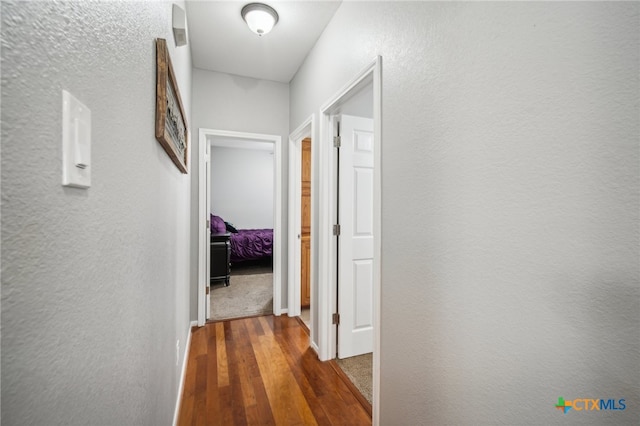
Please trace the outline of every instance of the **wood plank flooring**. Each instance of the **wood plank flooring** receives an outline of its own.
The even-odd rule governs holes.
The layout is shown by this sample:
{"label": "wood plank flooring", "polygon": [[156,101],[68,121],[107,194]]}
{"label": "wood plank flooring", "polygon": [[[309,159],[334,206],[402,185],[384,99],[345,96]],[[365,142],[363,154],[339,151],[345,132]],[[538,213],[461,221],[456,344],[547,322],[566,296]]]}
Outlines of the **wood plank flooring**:
{"label": "wood plank flooring", "polygon": [[193,330],[192,338],[178,422],[180,426],[193,425],[371,425],[371,417],[345,383],[328,363],[320,362],[313,350],[309,348],[307,332],[296,318],[264,316],[210,323]]}

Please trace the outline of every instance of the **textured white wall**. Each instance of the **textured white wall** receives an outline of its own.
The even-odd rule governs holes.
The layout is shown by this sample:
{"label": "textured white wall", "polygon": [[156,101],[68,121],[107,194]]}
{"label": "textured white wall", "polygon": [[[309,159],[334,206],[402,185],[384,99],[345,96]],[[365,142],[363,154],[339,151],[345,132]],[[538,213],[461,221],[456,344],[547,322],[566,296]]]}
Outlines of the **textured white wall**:
{"label": "textured white wall", "polygon": [[[171,29],[171,2],[2,2],[2,377],[2,419],[4,424],[167,425],[172,421],[181,366],[176,366],[176,339],[181,339],[181,360],[189,326],[189,258],[190,176],[180,174],[154,137],[156,78],[155,37],[167,39],[187,116],[191,108],[191,61],[189,47],[175,49]],[[61,89],[66,89],[92,109],[92,188],[85,190],[61,187]]]}
{"label": "textured white wall", "polygon": [[[378,54],[383,56],[382,229],[381,424],[637,424],[640,399],[639,156],[640,31],[638,3],[430,3],[344,2],[291,83],[290,128],[294,129]],[[627,411],[563,414],[553,408],[558,398],[626,398]]]}
{"label": "textured white wall", "polygon": [[[193,69],[193,116],[191,126],[194,135],[198,135],[198,129],[203,128],[276,135],[282,136],[282,200],[283,224],[287,223],[287,177],[289,120],[289,85],[272,81],[260,80],[197,69]],[[192,257],[197,258],[197,231],[198,171],[197,150],[192,150],[192,228],[191,232],[192,240],[191,251]],[[193,265],[191,273],[193,286],[191,302],[192,318],[195,319],[197,312],[197,265]],[[287,276],[282,274],[282,307],[287,308]],[[283,253],[287,253],[287,230],[285,225],[282,230]],[[287,271],[287,259],[284,255],[281,264],[282,271]]]}
{"label": "textured white wall", "polygon": [[211,147],[211,199],[212,213],[222,217],[226,221],[233,223],[239,229],[273,229],[274,223],[273,207],[274,203],[274,178],[273,153],[265,150],[238,149],[219,147]]}

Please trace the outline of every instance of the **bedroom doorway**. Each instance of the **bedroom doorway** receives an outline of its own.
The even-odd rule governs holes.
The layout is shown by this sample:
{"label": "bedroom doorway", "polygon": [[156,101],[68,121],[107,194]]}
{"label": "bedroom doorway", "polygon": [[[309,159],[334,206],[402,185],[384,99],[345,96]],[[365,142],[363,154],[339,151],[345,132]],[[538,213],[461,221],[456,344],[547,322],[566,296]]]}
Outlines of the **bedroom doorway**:
{"label": "bedroom doorway", "polygon": [[[281,207],[282,203],[281,136],[209,129],[199,129],[199,239],[198,261],[199,265],[198,294],[198,324],[203,326],[211,314],[212,283],[217,289],[230,281],[230,290],[234,283],[234,278],[228,279],[229,275],[235,275],[227,269],[227,276],[218,276],[219,263],[224,264],[225,255],[230,259],[242,260],[247,259],[257,262],[260,269],[260,259],[256,259],[252,248],[247,251],[231,249],[233,235],[239,235],[245,238],[242,230],[237,234],[232,233],[236,225],[265,223],[268,219],[253,217],[256,208],[235,206],[235,210],[226,205],[212,205],[212,196],[211,185],[212,167],[216,162],[212,157],[212,150],[219,150],[217,160],[224,161],[222,155],[231,156],[237,149],[245,149],[247,153],[252,150],[256,157],[268,155],[272,164],[272,172],[269,177],[273,194],[271,202],[271,216],[272,229],[260,229],[273,233],[269,235],[261,233],[250,238],[260,238],[256,241],[266,249],[259,249],[258,257],[267,254],[267,243],[270,237],[273,244],[271,248],[272,259],[271,292],[272,298],[271,307],[274,314],[279,316],[282,312],[281,303],[282,221]],[[228,200],[234,201],[233,194],[226,194]],[[255,164],[251,173],[259,173]],[[217,170],[213,173],[214,177],[221,170]],[[222,162],[217,167],[224,167]],[[225,218],[222,214],[231,215]]]}
{"label": "bedroom doorway", "polygon": [[274,168],[273,164],[274,146],[268,142],[215,136],[210,138],[210,197],[211,203],[210,284],[208,320],[216,321],[258,315],[273,314],[273,252]]}

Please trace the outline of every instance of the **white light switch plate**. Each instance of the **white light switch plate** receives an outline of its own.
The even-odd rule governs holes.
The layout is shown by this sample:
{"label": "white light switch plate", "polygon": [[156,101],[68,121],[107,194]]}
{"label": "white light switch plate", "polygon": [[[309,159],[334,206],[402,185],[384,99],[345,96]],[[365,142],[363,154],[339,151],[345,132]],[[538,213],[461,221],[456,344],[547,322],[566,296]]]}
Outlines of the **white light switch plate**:
{"label": "white light switch plate", "polygon": [[89,188],[91,185],[91,111],[83,104],[67,91],[63,89],[62,94],[63,100],[62,105],[63,157],[63,162],[62,185],[81,188]]}

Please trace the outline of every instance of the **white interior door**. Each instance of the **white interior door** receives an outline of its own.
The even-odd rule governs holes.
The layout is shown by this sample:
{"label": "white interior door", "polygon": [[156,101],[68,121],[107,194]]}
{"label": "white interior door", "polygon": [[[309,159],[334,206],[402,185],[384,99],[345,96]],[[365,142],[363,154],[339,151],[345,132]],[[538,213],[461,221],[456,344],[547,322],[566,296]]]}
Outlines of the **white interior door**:
{"label": "white interior door", "polygon": [[342,115],[340,119],[340,128],[341,144],[339,158],[339,212],[340,234],[338,241],[338,311],[340,315],[340,322],[338,328],[338,357],[343,358],[373,352],[373,274],[374,241],[373,226],[374,154],[373,119]]}
{"label": "white interior door", "polygon": [[205,199],[207,219],[206,222],[208,226],[203,232],[206,232],[206,257],[205,298],[205,318],[209,321],[211,313],[210,279],[210,224],[211,202],[211,144],[207,142],[206,149],[206,156],[205,160],[206,170],[206,178]]}

